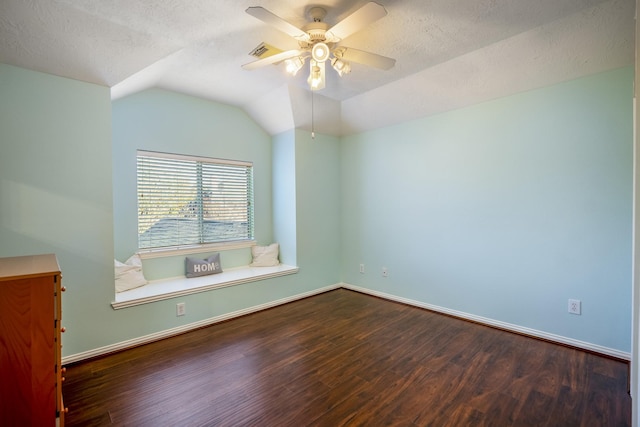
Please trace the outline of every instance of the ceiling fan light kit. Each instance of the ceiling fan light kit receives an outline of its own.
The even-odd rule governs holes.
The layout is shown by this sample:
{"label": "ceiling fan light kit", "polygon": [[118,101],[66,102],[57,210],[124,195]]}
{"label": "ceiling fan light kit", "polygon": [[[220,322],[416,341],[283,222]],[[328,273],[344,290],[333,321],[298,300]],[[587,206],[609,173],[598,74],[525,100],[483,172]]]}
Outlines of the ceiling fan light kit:
{"label": "ceiling fan light kit", "polygon": [[307,81],[308,81],[311,90],[322,90],[325,86],[325,62],[318,62],[312,59],[310,61],[310,73]]}
{"label": "ceiling fan light kit", "polygon": [[329,58],[330,52],[329,47],[323,42],[316,42],[311,49],[312,58],[317,62],[325,62]]}
{"label": "ceiling fan light kit", "polygon": [[287,73],[293,76],[295,76],[297,73],[304,65],[305,58],[300,56],[292,58],[291,58],[284,60]]}
{"label": "ceiling fan light kit", "polygon": [[336,72],[337,72],[340,77],[344,76],[346,74],[350,73],[351,69],[351,65],[347,62],[343,60],[336,57],[334,57],[331,61],[332,66]]}
{"label": "ceiling fan light kit", "polygon": [[299,49],[286,51],[258,59],[242,66],[245,69],[250,70],[271,64],[284,62],[287,74],[294,75],[302,68],[307,57],[310,57],[310,72],[307,81],[312,91],[319,90],[325,87],[325,62],[329,61],[340,78],[351,71],[351,61],[381,69],[390,69],[395,63],[395,59],[338,45],[342,40],[373,22],[385,16],[387,12],[383,6],[374,2],[369,2],[332,27],[323,21],[327,11],[321,7],[312,7],[307,11],[312,20],[301,29],[293,25],[269,11],[261,7],[249,7],[246,12],[294,38],[298,43]]}

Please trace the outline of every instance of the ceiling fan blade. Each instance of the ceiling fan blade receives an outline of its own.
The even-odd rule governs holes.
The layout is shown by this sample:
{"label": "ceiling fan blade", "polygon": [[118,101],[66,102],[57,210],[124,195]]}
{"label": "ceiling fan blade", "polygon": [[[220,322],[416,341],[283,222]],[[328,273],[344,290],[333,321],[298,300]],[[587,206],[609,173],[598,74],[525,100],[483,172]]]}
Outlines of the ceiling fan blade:
{"label": "ceiling fan blade", "polygon": [[309,40],[309,35],[300,29],[264,8],[258,6],[256,7],[250,7],[246,9],[246,13],[258,19],[299,40],[305,41]]}
{"label": "ceiling fan blade", "polygon": [[369,2],[362,7],[328,30],[325,35],[330,42],[337,42],[344,39],[350,35],[356,32],[375,21],[387,15],[386,9],[380,4],[373,2]]}
{"label": "ceiling fan blade", "polygon": [[356,49],[341,46],[334,53],[335,56],[350,62],[354,62],[385,70],[392,68],[395,64],[396,60],[391,58],[376,54]]}
{"label": "ceiling fan blade", "polygon": [[300,56],[306,53],[300,50],[289,50],[273,55],[242,65],[242,68],[246,70],[252,70],[268,65],[273,64],[296,56]]}

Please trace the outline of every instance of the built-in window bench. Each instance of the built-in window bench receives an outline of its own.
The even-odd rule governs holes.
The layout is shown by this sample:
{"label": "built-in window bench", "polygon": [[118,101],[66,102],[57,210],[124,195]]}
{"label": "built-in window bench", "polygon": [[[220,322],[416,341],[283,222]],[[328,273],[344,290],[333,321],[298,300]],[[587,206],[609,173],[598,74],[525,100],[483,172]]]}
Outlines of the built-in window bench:
{"label": "built-in window bench", "polygon": [[221,273],[191,278],[183,276],[166,279],[151,281],[146,285],[123,292],[117,293],[112,306],[114,310],[152,302],[235,285],[263,280],[265,279],[297,273],[299,267],[281,264],[273,267],[255,267],[245,266],[226,269]]}

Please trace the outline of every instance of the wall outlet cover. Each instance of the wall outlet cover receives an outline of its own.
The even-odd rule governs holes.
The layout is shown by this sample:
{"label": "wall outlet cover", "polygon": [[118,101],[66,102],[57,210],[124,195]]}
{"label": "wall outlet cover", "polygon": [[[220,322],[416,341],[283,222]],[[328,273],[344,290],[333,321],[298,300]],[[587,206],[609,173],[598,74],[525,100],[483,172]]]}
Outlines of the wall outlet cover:
{"label": "wall outlet cover", "polygon": [[569,299],[568,302],[568,312],[572,314],[580,315],[581,313],[581,301],[579,300],[573,299]]}
{"label": "wall outlet cover", "polygon": [[186,313],[186,303],[180,303],[176,304],[176,316],[184,316]]}

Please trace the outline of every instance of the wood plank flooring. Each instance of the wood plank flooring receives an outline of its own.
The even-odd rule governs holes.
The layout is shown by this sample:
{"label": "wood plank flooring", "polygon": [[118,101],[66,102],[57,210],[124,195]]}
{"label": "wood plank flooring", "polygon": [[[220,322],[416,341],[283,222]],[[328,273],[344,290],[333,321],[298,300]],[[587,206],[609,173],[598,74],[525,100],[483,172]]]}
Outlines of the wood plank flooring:
{"label": "wood plank flooring", "polygon": [[340,289],[108,356],[68,366],[63,392],[68,409],[67,426],[482,426],[629,426],[631,422],[631,399],[627,392],[628,363],[498,330],[420,309]]}

